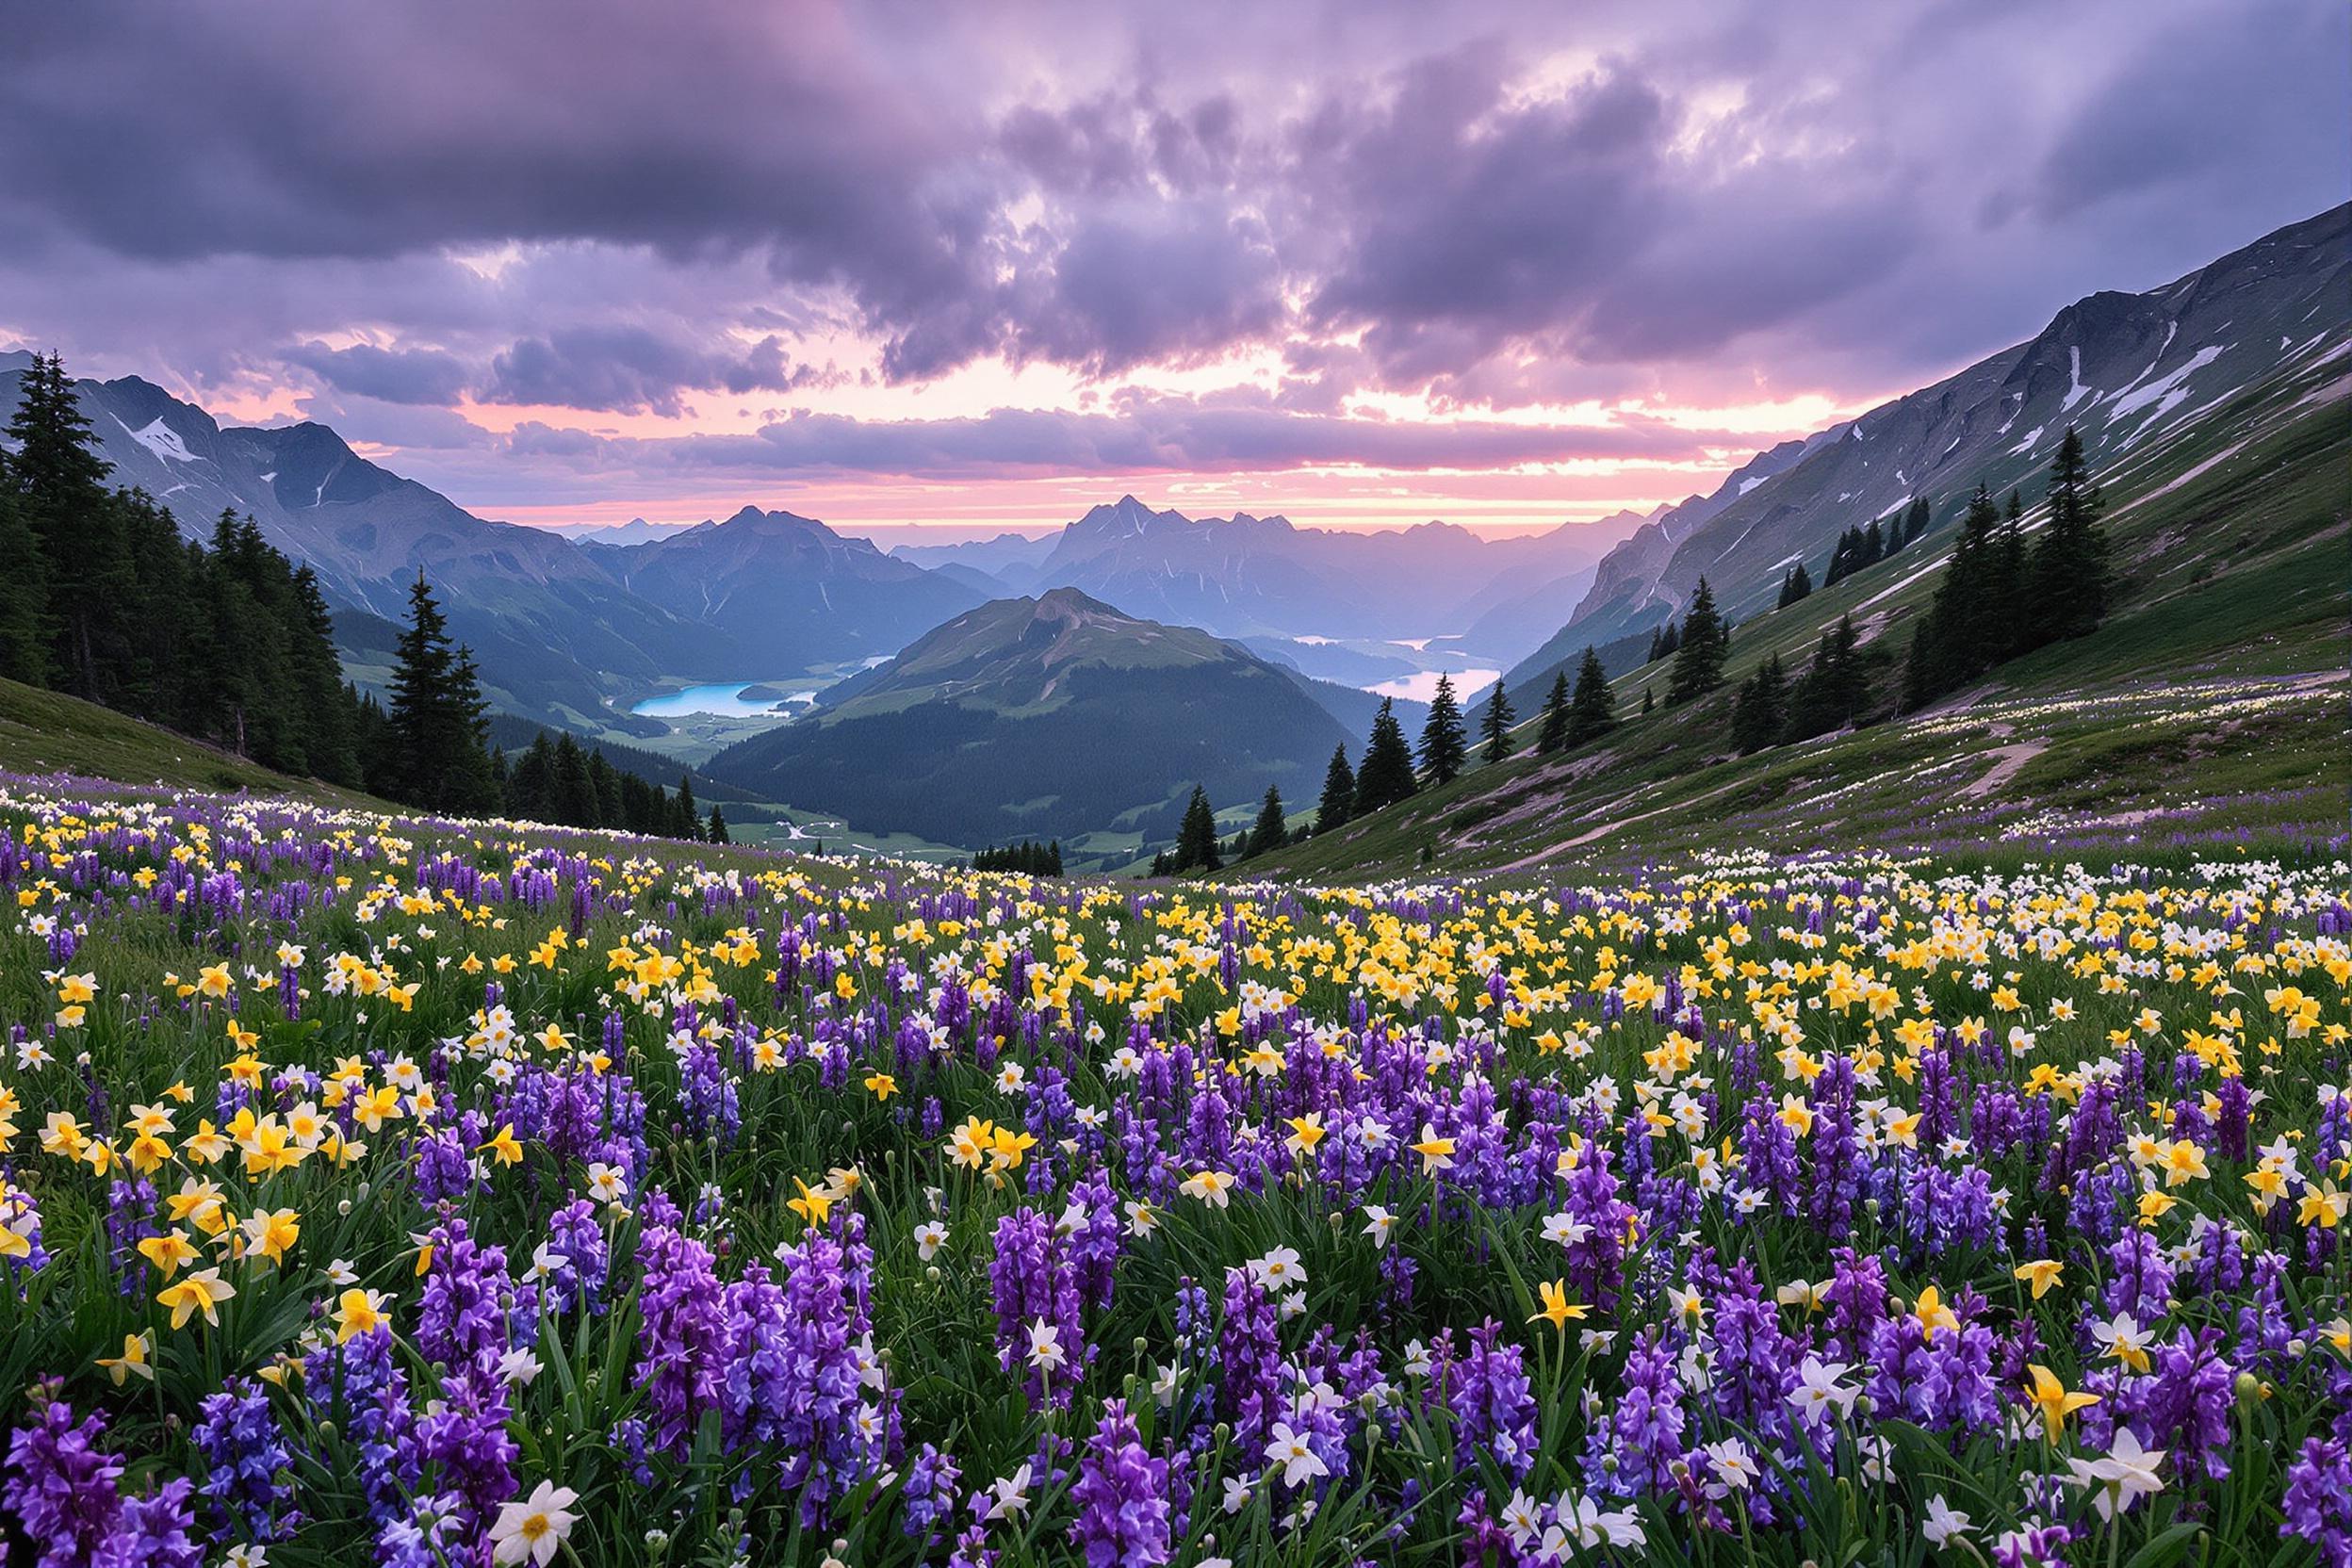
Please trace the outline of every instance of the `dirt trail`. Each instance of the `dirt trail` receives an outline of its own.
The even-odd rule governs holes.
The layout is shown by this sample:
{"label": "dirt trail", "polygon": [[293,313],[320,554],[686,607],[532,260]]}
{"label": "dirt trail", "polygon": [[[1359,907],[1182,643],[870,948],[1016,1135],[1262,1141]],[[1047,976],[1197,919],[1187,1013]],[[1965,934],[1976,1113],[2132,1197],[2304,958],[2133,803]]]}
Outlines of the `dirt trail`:
{"label": "dirt trail", "polygon": [[1497,874],[1529,869],[1560,853],[1592,841],[1626,825],[1699,804],[1729,791],[1743,780],[1735,779],[1699,795],[1674,802],[1644,811],[1610,820],[1496,869]]}
{"label": "dirt trail", "polygon": [[2043,740],[2034,740],[1998,747],[1985,755],[1997,759],[1993,767],[1982,776],[1959,791],[1959,799],[1980,798],[2001,789],[2029,762],[2047,749],[2050,743]]}

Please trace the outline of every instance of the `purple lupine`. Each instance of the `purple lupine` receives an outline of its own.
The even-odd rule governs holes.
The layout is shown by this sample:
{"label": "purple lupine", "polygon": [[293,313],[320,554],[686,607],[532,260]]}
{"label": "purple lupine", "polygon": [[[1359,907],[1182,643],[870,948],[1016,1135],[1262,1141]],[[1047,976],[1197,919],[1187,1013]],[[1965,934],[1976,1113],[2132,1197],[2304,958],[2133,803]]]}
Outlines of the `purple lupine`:
{"label": "purple lupine", "polygon": [[502,1247],[482,1247],[469,1235],[465,1220],[453,1218],[432,1233],[432,1251],[418,1320],[417,1344],[426,1359],[452,1369],[466,1368],[490,1374],[512,1345],[513,1292]]}
{"label": "purple lupine", "polygon": [[194,1522],[191,1497],[193,1483],[184,1476],[166,1480],[154,1494],[123,1496],[117,1525],[90,1560],[90,1568],[200,1568],[205,1560],[204,1549],[189,1537]]}
{"label": "purple lupine", "polygon": [[499,1506],[520,1490],[513,1469],[519,1451],[507,1428],[511,1417],[505,1380],[493,1371],[466,1370],[451,1373],[442,1380],[442,1399],[416,1423],[418,1447],[424,1462],[436,1466],[441,1486],[455,1496],[459,1526],[469,1534],[485,1528]]}
{"label": "purple lupine", "polygon": [[414,1444],[415,1417],[410,1408],[407,1375],[395,1357],[391,1331],[382,1325],[352,1336],[335,1348],[335,1397],[339,1400],[344,1431],[358,1445],[360,1477],[370,1517],[384,1525],[405,1511],[407,1498],[418,1484],[418,1464]]}
{"label": "purple lupine", "polygon": [[722,1333],[722,1291],[709,1249],[666,1222],[652,1222],[655,1216],[675,1217],[675,1208],[657,1197],[645,1205],[649,1223],[641,1234],[637,1253],[642,1270],[638,1361],[632,1382],[647,1392],[649,1436],[653,1447],[682,1458],[702,1413],[715,1404]]}
{"label": "purple lupine", "polygon": [[[996,1318],[1000,1364],[1008,1373],[1020,1364],[1030,1397],[1066,1403],[1089,1353],[1080,1322],[1080,1296],[1067,1238],[1058,1234],[1052,1221],[1041,1212],[1021,1207],[999,1220],[994,1235],[995,1252],[989,1270]],[[1040,1320],[1057,1331],[1059,1344],[1071,1367],[1069,1376],[1048,1380],[1025,1364],[1031,1326]]]}
{"label": "purple lupine", "polygon": [[298,1520],[289,1511],[294,1490],[286,1477],[294,1460],[263,1386],[249,1380],[232,1380],[221,1392],[204,1397],[191,1438],[207,1465],[203,1493],[244,1538],[262,1543],[279,1540]]}
{"label": "purple lupine", "polygon": [[1270,1297],[1245,1268],[1228,1270],[1221,1327],[1215,1346],[1220,1372],[1217,1394],[1219,1413],[1233,1423],[1236,1443],[1243,1452],[1255,1452],[1281,1413],[1285,1379],[1276,1309]]}
{"label": "purple lupine", "polygon": [[94,1413],[76,1423],[71,1405],[55,1396],[54,1386],[36,1390],[36,1401],[42,1400],[35,1422],[18,1429],[11,1438],[5,1482],[0,1482],[0,1497],[37,1551],[36,1568],[85,1568],[118,1527],[122,1499],[118,1489],[123,1464],[96,1447],[106,1428],[103,1415]]}
{"label": "purple lupine", "polygon": [[1142,1447],[1138,1429],[1123,1400],[1107,1401],[1092,1441],[1087,1445],[1070,1495],[1078,1511],[1069,1534],[1080,1546],[1090,1568],[1154,1568],[1170,1560],[1170,1509],[1168,1497],[1168,1465]]}
{"label": "purple lupine", "polygon": [[1476,1467],[1481,1455],[1490,1456],[1513,1481],[1524,1479],[1534,1459],[1536,1406],[1519,1345],[1502,1343],[1500,1326],[1490,1319],[1472,1332],[1468,1350],[1449,1370],[1446,1400],[1454,1417],[1458,1462],[1467,1471]]}
{"label": "purple lupine", "polygon": [[603,1295],[609,1265],[609,1245],[598,1217],[597,1207],[590,1199],[579,1198],[558,1209],[549,1219],[548,1250],[564,1261],[551,1272],[550,1281],[559,1311],[569,1312],[583,1305],[594,1315],[603,1312]]}
{"label": "purple lupine", "polygon": [[1685,1462],[1683,1389],[1676,1367],[1677,1356],[1656,1333],[1645,1336],[1628,1355],[1624,1375],[1625,1387],[1612,1409],[1593,1427],[1584,1463],[1592,1492],[1615,1497],[1673,1493],[1675,1467]]}
{"label": "purple lupine", "polygon": [[2295,1462],[2290,1468],[2281,1505],[2284,1520],[2279,1534],[2312,1544],[2326,1568],[2352,1568],[2352,1453],[2343,1442],[2312,1437],[2306,1439]]}

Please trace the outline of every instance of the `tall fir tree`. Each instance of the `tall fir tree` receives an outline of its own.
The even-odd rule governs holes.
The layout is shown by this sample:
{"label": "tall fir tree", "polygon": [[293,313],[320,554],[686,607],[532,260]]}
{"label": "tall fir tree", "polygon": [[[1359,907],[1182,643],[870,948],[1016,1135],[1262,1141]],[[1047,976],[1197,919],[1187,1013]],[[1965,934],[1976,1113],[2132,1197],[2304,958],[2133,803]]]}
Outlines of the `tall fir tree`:
{"label": "tall fir tree", "polygon": [[397,798],[430,810],[459,812],[483,808],[488,785],[487,753],[483,743],[485,710],[470,653],[450,641],[445,618],[421,570],[410,592],[410,618],[397,644],[389,692],[388,716],[398,753],[397,775],[384,781]]}
{"label": "tall fir tree", "polygon": [[1412,753],[1390,700],[1384,698],[1375,719],[1364,760],[1356,775],[1356,795],[1351,816],[1361,816],[1412,797],[1418,790]]}
{"label": "tall fir tree", "polygon": [[1263,855],[1281,847],[1287,841],[1288,830],[1278,787],[1269,784],[1263,800],[1261,811],[1250,832],[1247,843],[1247,854],[1251,857]]}
{"label": "tall fir tree", "polygon": [[1787,685],[1785,673],[1778,652],[1773,653],[1737,689],[1731,724],[1731,735],[1735,748],[1743,755],[1758,751],[1778,742],[1784,725]]}
{"label": "tall fir tree", "polygon": [[1419,766],[1433,787],[1448,784],[1463,771],[1468,757],[1466,730],[1448,674],[1441,674],[1426,717],[1419,748]]}
{"label": "tall fir tree", "polygon": [[1722,684],[1723,665],[1729,650],[1729,630],[1716,607],[1710,585],[1703,575],[1698,580],[1690,608],[1683,618],[1679,642],[1670,678],[1669,701],[1680,703],[1708,693]]}
{"label": "tall fir tree", "polygon": [[1213,808],[1202,787],[1195,786],[1181,820],[1171,872],[1178,874],[1193,870],[1210,874],[1219,869],[1222,861]]}
{"label": "tall fir tree", "polygon": [[1813,590],[1813,585],[1805,563],[1801,559],[1785,575],[1776,608],[1786,609],[1808,596]]}
{"label": "tall fir tree", "polygon": [[104,703],[113,696],[109,676],[122,617],[129,608],[129,564],[124,555],[121,514],[104,484],[110,466],[99,454],[97,439],[58,355],[38,356],[20,378],[20,401],[6,431],[12,449],[8,471],[18,491],[18,514],[35,539],[47,589],[48,669],[71,694]]}
{"label": "tall fir tree", "polygon": [[720,807],[714,804],[710,811],[706,841],[714,844],[728,844],[732,842],[728,827]]}
{"label": "tall fir tree", "polygon": [[1538,755],[1555,755],[1566,745],[1569,723],[1570,691],[1566,668],[1557,670],[1543,710],[1536,746]]}
{"label": "tall fir tree", "polygon": [[1868,676],[1858,657],[1858,633],[1849,613],[1822,634],[1814,661],[1789,692],[1783,737],[1789,741],[1801,741],[1838,729],[1859,716],[1869,701]]}
{"label": "tall fir tree", "polygon": [[1511,730],[1517,717],[1506,694],[1504,681],[1498,678],[1493,686],[1489,700],[1481,711],[1480,731],[1483,742],[1482,760],[1490,765],[1504,760],[1515,749]]}
{"label": "tall fir tree", "polygon": [[1348,760],[1346,744],[1342,743],[1335,748],[1327,770],[1314,828],[1316,834],[1328,833],[1348,822],[1354,808],[1356,778]]}
{"label": "tall fir tree", "polygon": [[2069,426],[2051,463],[2047,492],[2048,518],[2031,557],[2026,594],[2036,645],[2083,635],[2096,629],[2105,615],[2111,584],[2106,545],[2099,521],[2104,498],[2090,476],[2083,446],[2077,431]]}
{"label": "tall fir tree", "polygon": [[0,572],[0,677],[36,685],[45,683],[48,667],[47,592],[45,556],[32,529],[22,514],[6,453],[0,450],[0,561],[8,564]]}
{"label": "tall fir tree", "polygon": [[1594,647],[1588,644],[1580,660],[1576,685],[1569,704],[1565,741],[1568,746],[1579,746],[1609,732],[1616,725],[1615,699],[1608,677]]}

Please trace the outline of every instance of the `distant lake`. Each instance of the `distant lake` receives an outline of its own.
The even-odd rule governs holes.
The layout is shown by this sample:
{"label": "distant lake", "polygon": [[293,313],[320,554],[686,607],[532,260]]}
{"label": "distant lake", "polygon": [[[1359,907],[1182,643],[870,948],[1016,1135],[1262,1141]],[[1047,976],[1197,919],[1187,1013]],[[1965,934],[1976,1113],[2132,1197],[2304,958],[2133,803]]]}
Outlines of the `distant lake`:
{"label": "distant lake", "polygon": [[[668,719],[698,714],[741,718],[779,717],[773,700],[744,700],[743,693],[761,682],[732,681],[688,686],[678,691],[643,700],[630,710],[636,714]],[[802,706],[815,698],[814,689],[788,691],[786,701]]]}
{"label": "distant lake", "polygon": [[1499,678],[1502,672],[1493,668],[1465,667],[1449,671],[1421,671],[1364,688],[1375,694],[1428,703],[1434,696],[1437,683],[1442,676],[1451,675],[1456,697],[1463,697],[1485,687]]}

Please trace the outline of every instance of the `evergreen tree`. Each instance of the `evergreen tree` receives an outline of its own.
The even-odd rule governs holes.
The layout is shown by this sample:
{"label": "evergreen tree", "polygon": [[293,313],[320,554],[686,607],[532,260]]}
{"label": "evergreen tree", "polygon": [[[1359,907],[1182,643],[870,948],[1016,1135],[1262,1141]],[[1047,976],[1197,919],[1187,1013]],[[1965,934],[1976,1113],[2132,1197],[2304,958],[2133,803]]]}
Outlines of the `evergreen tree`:
{"label": "evergreen tree", "polygon": [[1991,526],[1989,541],[1977,558],[1980,580],[1973,593],[1977,631],[1973,662],[1987,669],[2034,646],[2036,638],[2028,619],[2032,608],[2027,601],[2029,560],[2023,526],[2023,506],[2020,494],[2013,488],[1999,522]]}
{"label": "evergreen tree", "polygon": [[1670,679],[1669,701],[1683,702],[1703,694],[1721,685],[1723,667],[1729,650],[1729,631],[1716,607],[1709,584],[1703,575],[1698,581],[1690,606],[1685,615]]}
{"label": "evergreen tree", "polygon": [[1484,742],[1482,752],[1483,760],[1489,764],[1500,762],[1515,749],[1511,732],[1516,716],[1506,694],[1503,680],[1498,678],[1493,687],[1490,698],[1482,711],[1480,732]]}
{"label": "evergreen tree", "polygon": [[1564,666],[1555,672],[1555,678],[1543,710],[1536,748],[1538,755],[1553,755],[1567,744],[1570,699],[1567,673]]}
{"label": "evergreen tree", "polygon": [[1441,674],[1429,706],[1420,742],[1419,765],[1433,786],[1445,786],[1462,774],[1468,758],[1466,731],[1448,674]]}
{"label": "evergreen tree", "polygon": [[1904,544],[1918,540],[1927,532],[1931,525],[1932,513],[1929,501],[1923,498],[1914,498],[1905,514],[1902,538]]}
{"label": "evergreen tree", "polygon": [[1356,794],[1350,816],[1361,816],[1413,796],[1418,788],[1410,749],[1390,701],[1384,698],[1375,719],[1363,762],[1356,775]]}
{"label": "evergreen tree", "polygon": [[681,773],[673,807],[675,824],[669,835],[686,841],[699,840],[701,826],[699,810],[693,793],[690,776]]}
{"label": "evergreen tree", "polygon": [[481,808],[491,803],[487,756],[483,742],[486,711],[470,651],[450,642],[444,618],[421,571],[410,593],[410,619],[399,641],[391,680],[389,716],[397,754],[396,774],[383,782],[397,798],[430,810],[458,812]]}
{"label": "evergreen tree", "polygon": [[1783,736],[1792,743],[1838,730],[1858,716],[1868,702],[1868,678],[1857,654],[1858,635],[1849,613],[1823,633],[1815,659],[1789,694]]}
{"label": "evergreen tree", "polygon": [[0,451],[0,561],[7,564],[0,572],[0,677],[40,686],[46,680],[48,670],[47,587],[44,554],[29,522],[23,516],[5,451]]}
{"label": "evergreen tree", "polygon": [[572,735],[564,733],[556,743],[553,820],[565,825],[587,828],[599,825],[600,807],[587,756]]}
{"label": "evergreen tree", "polygon": [[1804,561],[1798,561],[1785,576],[1776,608],[1785,609],[1804,599],[1813,591],[1813,585]]}
{"label": "evergreen tree", "polygon": [[1180,874],[1187,871],[1215,872],[1220,868],[1221,858],[1213,808],[1202,787],[1195,786],[1180,824],[1177,842],[1169,869],[1171,874]]}
{"label": "evergreen tree", "polygon": [[1984,669],[1987,616],[1994,610],[1984,599],[2001,516],[1986,487],[1981,482],[1967,505],[1952,552],[1926,614],[1912,639],[1905,677],[1904,706],[1913,710],[1962,687]]}
{"label": "evergreen tree", "polygon": [[2026,596],[2034,645],[2082,635],[2096,629],[2105,613],[2111,585],[2106,544],[2098,521],[2104,498],[2089,474],[2082,443],[2075,428],[2069,427],[2051,463],[2047,493],[2048,517],[2029,564]]}
{"label": "evergreen tree", "polygon": [[1777,652],[1772,654],[1740,686],[1735,698],[1731,727],[1734,745],[1742,755],[1754,753],[1774,743],[1780,736],[1786,718],[1787,679]]}
{"label": "evergreen tree", "polygon": [[1261,811],[1249,835],[1246,847],[1247,855],[1254,857],[1282,846],[1289,835],[1279,790],[1270,784],[1264,798]]}
{"label": "evergreen tree", "polygon": [[1645,685],[1643,690],[1642,712],[1645,716],[1653,712],[1655,705],[1654,696],[1649,687]]}
{"label": "evergreen tree", "polygon": [[731,844],[728,827],[720,807],[714,804],[710,812],[707,838],[708,841],[714,844]]}
{"label": "evergreen tree", "polygon": [[1608,732],[1616,725],[1615,699],[1604,668],[1592,645],[1587,645],[1580,661],[1576,685],[1569,705],[1565,739],[1567,746],[1578,746]]}
{"label": "evergreen tree", "polygon": [[43,618],[51,640],[45,662],[71,694],[104,702],[111,695],[101,662],[122,605],[118,515],[103,484],[110,467],[99,455],[95,434],[57,355],[37,356],[20,379],[20,402],[6,432],[12,449],[7,471],[17,492],[16,512],[38,546],[35,569],[46,579],[48,612]]}
{"label": "evergreen tree", "polygon": [[1314,827],[1315,833],[1327,833],[1343,825],[1352,813],[1356,791],[1356,778],[1348,760],[1346,746],[1342,743],[1336,747],[1328,767]]}

